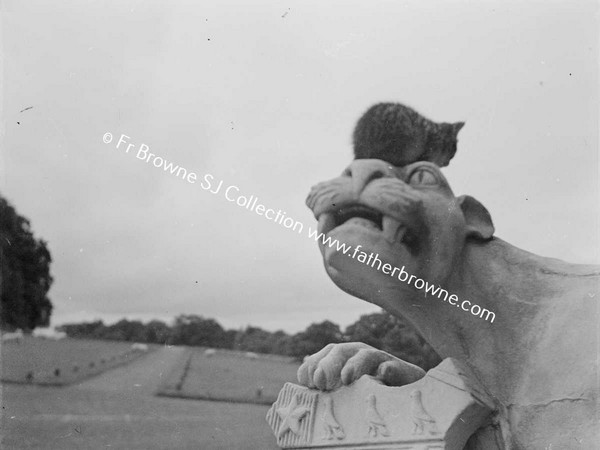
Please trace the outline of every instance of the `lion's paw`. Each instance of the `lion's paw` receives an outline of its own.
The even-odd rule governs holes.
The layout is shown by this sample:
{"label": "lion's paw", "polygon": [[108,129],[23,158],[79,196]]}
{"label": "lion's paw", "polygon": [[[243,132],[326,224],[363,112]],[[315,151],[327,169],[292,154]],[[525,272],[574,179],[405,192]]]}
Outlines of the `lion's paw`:
{"label": "lion's paw", "polygon": [[306,358],[298,370],[298,381],[303,385],[325,391],[335,389],[342,385],[349,385],[364,375],[372,375],[384,383],[391,386],[400,386],[414,382],[425,376],[425,371],[417,366],[402,360],[390,354],[363,343],[354,342],[352,343],[329,344],[320,351]]}

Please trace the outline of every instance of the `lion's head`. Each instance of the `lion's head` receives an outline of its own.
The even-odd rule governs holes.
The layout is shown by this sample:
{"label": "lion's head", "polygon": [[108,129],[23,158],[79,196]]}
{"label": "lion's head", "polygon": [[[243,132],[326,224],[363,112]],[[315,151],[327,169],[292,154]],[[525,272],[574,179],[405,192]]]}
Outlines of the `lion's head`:
{"label": "lion's head", "polygon": [[314,185],[307,199],[307,204],[317,218],[319,231],[332,241],[352,247],[349,251],[338,250],[336,245],[320,244],[326,270],[334,282],[346,292],[384,307],[390,292],[397,298],[399,290],[403,298],[410,300],[415,291],[397,278],[374,268],[360,260],[361,253],[377,255],[382,262],[400,268],[404,266],[407,272],[432,283],[443,285],[450,275],[468,239],[487,240],[493,237],[494,229],[489,213],[478,201],[469,196],[456,197],[437,165],[422,160],[399,168],[379,159],[355,160],[339,177]]}

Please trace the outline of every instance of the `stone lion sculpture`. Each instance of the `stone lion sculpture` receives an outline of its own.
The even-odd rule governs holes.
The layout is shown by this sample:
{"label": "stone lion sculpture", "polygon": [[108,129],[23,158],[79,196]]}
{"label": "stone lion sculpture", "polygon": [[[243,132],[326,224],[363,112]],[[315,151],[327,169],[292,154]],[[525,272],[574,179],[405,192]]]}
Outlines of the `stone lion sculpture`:
{"label": "stone lion sculpture", "polygon": [[[380,306],[392,314],[408,319],[442,358],[452,357],[466,364],[496,404],[494,423],[475,433],[465,448],[496,449],[550,449],[597,448],[598,340],[598,305],[600,269],[594,266],[573,264],[528,253],[494,236],[494,227],[489,213],[483,205],[470,196],[455,196],[437,165],[422,160],[398,168],[380,159],[357,159],[338,177],[313,187],[306,201],[318,221],[319,232],[362,252],[377,255],[378,259],[469,301],[494,315],[491,319],[469,313],[462,303],[446,301],[401,279],[358,260],[332,246],[319,243],[326,271],[336,285],[349,294]],[[414,382],[424,376],[424,370],[362,343],[343,343],[328,346],[305,360],[298,372],[299,383],[325,391],[349,384],[368,374],[391,386],[400,386]]]}

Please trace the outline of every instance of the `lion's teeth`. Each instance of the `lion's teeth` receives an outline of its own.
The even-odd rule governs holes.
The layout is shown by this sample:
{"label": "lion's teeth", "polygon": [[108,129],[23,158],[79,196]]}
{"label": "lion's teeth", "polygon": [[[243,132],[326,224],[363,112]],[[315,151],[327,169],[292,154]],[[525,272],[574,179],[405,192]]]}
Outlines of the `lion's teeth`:
{"label": "lion's teeth", "polygon": [[[319,216],[318,223],[318,229],[319,233],[323,233],[324,236],[330,231],[335,228],[335,219],[333,213],[323,213]],[[318,239],[318,244],[321,251],[323,251],[324,247],[322,239]]]}
{"label": "lion's teeth", "polygon": [[325,234],[332,230],[335,226],[335,219],[333,213],[323,213],[319,216],[318,223],[318,228],[319,232]]}
{"label": "lion's teeth", "polygon": [[393,218],[388,216],[384,216],[382,220],[383,235],[387,242],[392,243],[396,241],[397,230],[401,227],[401,223],[397,220]]}
{"label": "lion's teeth", "polygon": [[395,239],[396,242],[401,242],[403,238],[406,233],[407,229],[407,227],[402,225],[402,226],[399,227]]}

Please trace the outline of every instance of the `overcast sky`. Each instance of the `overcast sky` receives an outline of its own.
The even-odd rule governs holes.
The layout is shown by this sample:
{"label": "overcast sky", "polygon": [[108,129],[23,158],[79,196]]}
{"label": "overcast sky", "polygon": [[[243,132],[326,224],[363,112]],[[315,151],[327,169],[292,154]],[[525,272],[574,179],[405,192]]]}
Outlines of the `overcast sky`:
{"label": "overcast sky", "polygon": [[[456,194],[471,194],[490,210],[499,237],[535,253],[581,263],[599,262],[598,123],[598,4],[590,1],[469,2],[271,1],[187,1],[39,2],[8,0],[2,20],[3,65],[1,192],[30,221],[36,235],[48,241],[53,258],[53,325],[71,321],[121,318],[168,319],[183,313],[215,318],[228,328],[251,325],[296,332],[313,322],[328,319],[345,326],[377,308],[341,292],[326,276],[316,243],[204,190],[160,170],[115,147],[117,137],[125,133],[136,146],[144,143],[156,154],[202,176],[211,175],[308,226],[315,222],[303,202],[311,185],[338,175],[351,160],[351,133],[355,122],[367,107],[378,101],[400,101],[437,121],[465,121],[456,156],[445,172]],[[110,145],[102,142],[107,131],[116,137]]]}

